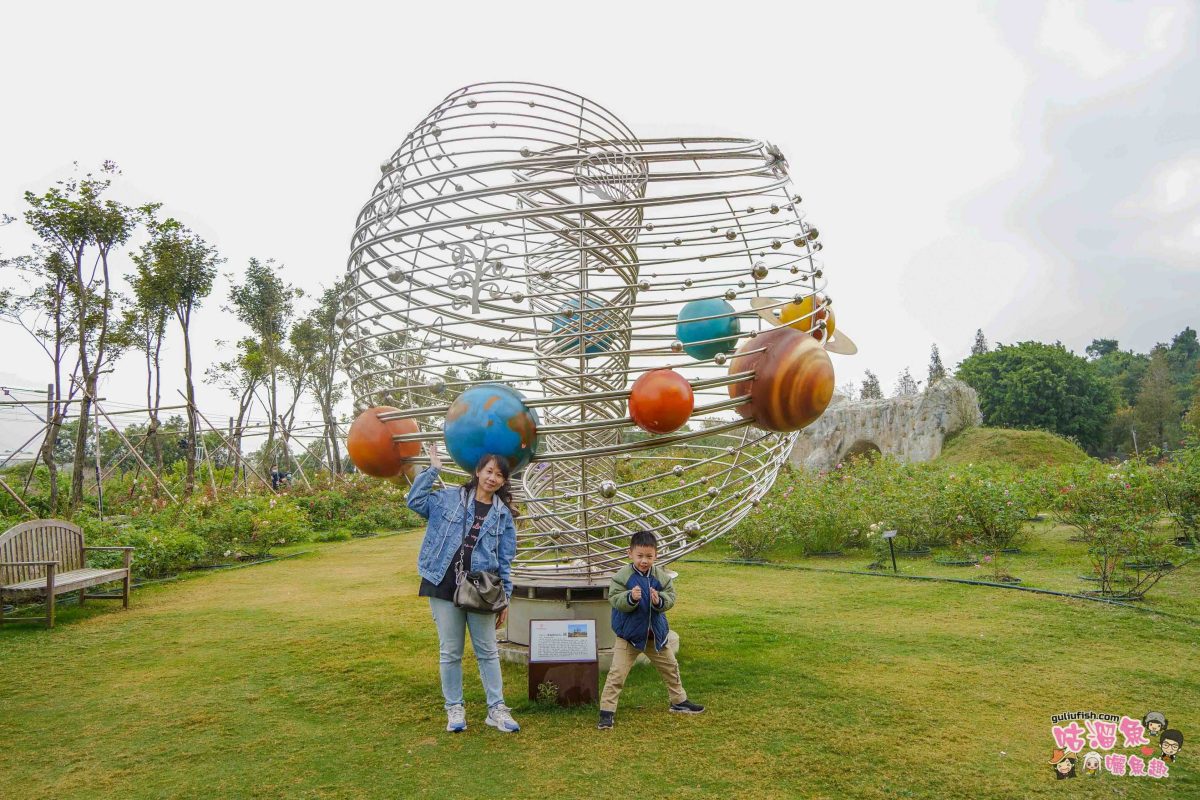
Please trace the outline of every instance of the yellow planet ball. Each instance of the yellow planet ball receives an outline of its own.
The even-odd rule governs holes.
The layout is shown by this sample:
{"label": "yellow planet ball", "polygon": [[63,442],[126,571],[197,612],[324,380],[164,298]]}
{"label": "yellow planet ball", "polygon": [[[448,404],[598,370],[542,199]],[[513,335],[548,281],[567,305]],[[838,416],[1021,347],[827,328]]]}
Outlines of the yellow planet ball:
{"label": "yellow planet ball", "polygon": [[[791,302],[782,307],[780,314],[780,323],[801,331],[808,332],[812,331],[815,337],[819,341],[823,339],[825,333],[833,335],[835,328],[833,311],[822,305],[817,306],[814,314],[814,308],[819,298],[815,295],[810,295],[797,302]],[[816,321],[826,319],[826,328],[824,332],[819,330],[813,331]]]}

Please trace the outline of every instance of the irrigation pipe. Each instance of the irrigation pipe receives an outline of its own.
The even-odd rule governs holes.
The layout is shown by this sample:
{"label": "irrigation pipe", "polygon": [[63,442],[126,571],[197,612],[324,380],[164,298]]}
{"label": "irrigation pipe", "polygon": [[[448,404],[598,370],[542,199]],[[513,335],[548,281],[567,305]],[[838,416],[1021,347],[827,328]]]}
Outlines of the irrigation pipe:
{"label": "irrigation pipe", "polygon": [[1195,625],[1200,625],[1200,619],[1180,614],[1144,607],[1107,598],[1096,597],[1041,588],[949,577],[906,575],[892,573],[812,567],[799,565],[735,559],[694,559],[688,558],[679,563],[692,563],[765,567],[783,570],[795,570],[828,573],[952,583],[989,587],[1037,593],[1060,597],[1097,602],[1185,621]]}

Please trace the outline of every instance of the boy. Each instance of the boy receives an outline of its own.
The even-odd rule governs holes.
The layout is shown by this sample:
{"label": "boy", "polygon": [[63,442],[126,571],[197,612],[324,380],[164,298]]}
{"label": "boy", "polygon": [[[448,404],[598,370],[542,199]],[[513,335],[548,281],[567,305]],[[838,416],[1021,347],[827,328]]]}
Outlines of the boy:
{"label": "boy", "polygon": [[665,614],[674,604],[676,598],[671,577],[661,568],[654,567],[657,551],[657,542],[653,532],[642,530],[632,535],[628,552],[630,562],[613,577],[608,592],[612,607],[611,624],[616,635],[612,663],[601,697],[598,729],[605,730],[612,729],[620,692],[639,653],[644,653],[659,672],[668,688],[671,712],[694,714],[703,712],[704,707],[690,702],[681,684],[678,664],[672,652],[667,647],[668,626]]}

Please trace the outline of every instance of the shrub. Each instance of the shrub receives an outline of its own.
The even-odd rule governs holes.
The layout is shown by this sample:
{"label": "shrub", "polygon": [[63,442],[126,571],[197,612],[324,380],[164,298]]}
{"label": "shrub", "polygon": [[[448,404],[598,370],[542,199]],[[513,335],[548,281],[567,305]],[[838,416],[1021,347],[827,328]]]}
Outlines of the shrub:
{"label": "shrub", "polygon": [[731,548],[738,557],[747,560],[759,560],[765,551],[776,544],[781,536],[780,521],[764,503],[757,509],[741,520],[738,524],[725,538]]}
{"label": "shrub", "polygon": [[[175,574],[202,563],[207,550],[206,543],[197,535],[181,530],[146,530],[129,527],[111,534],[99,535],[88,541],[98,546],[131,546],[135,548],[132,560],[132,570],[135,575],[144,578],[157,578]],[[118,552],[89,553],[89,565],[108,569],[122,565],[124,556]]]}
{"label": "shrub", "polygon": [[[1141,459],[1133,459],[1115,467],[1098,464],[1075,469],[1056,500],[1054,514],[1059,522],[1077,529],[1087,544],[1093,572],[1099,580],[1101,594],[1115,593],[1115,584],[1119,582],[1117,572],[1123,560],[1150,558],[1155,564],[1164,561],[1161,537],[1153,530],[1161,511],[1162,496],[1161,487],[1156,485],[1154,471]],[[1125,593],[1144,594],[1162,575],[1136,580],[1137,585]]]}
{"label": "shrub", "polygon": [[1200,443],[1176,452],[1172,461],[1164,466],[1161,474],[1163,500],[1176,530],[1180,543],[1189,542],[1193,547],[1200,543]]}
{"label": "shrub", "polygon": [[210,557],[219,558],[238,553],[254,556],[266,556],[273,547],[306,540],[310,535],[307,517],[289,497],[260,497],[236,498],[226,504],[214,505],[207,516],[193,523],[193,531],[202,537],[206,543]]}
{"label": "shrub", "polygon": [[346,528],[336,528],[319,532],[314,536],[314,540],[318,542],[330,542],[347,541],[353,538],[350,530]]}
{"label": "shrub", "polygon": [[1015,545],[1029,514],[1025,498],[1009,474],[989,468],[979,468],[955,475],[948,485],[950,501],[958,512],[955,518],[955,526],[962,538],[982,551],[990,553],[995,579],[1001,580],[1007,577],[1000,564],[1001,551]]}

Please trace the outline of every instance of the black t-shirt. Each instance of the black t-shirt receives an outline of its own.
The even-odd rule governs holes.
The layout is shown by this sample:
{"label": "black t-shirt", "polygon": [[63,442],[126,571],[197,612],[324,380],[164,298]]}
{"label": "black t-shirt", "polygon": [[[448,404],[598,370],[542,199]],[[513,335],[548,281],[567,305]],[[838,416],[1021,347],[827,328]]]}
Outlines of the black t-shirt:
{"label": "black t-shirt", "polygon": [[492,507],[492,503],[483,503],[475,499],[474,520],[460,547],[451,560],[440,582],[436,584],[422,577],[418,596],[437,598],[453,602],[457,581],[457,567],[461,563],[463,573],[471,571],[471,558],[473,549],[477,541],[484,520]]}

